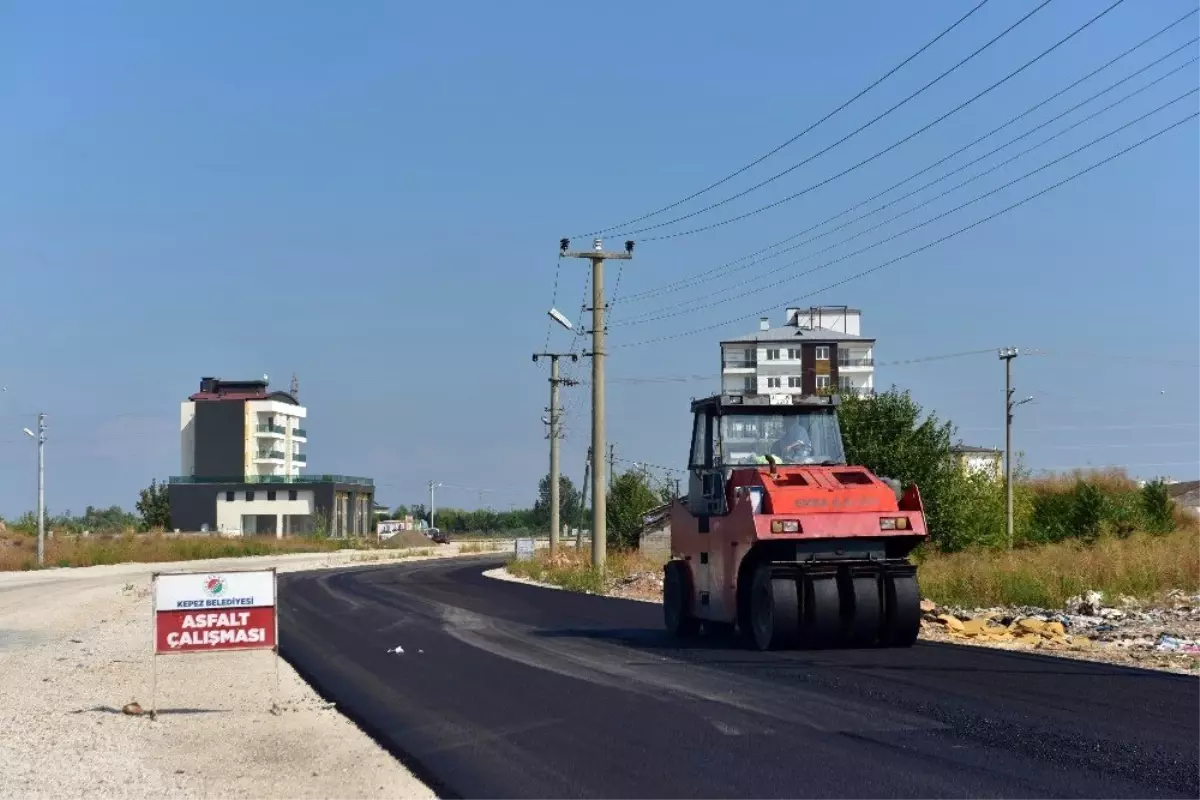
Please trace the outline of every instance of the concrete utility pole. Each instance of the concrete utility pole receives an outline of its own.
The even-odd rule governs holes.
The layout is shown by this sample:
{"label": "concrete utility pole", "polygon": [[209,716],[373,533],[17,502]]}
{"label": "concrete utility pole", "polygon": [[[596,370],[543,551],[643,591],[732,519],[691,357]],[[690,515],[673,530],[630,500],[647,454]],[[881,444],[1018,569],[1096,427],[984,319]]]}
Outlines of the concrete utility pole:
{"label": "concrete utility pole", "polygon": [[441,486],[443,484],[430,481],[428,484],[430,495],[430,527],[432,530],[435,526],[435,489]]}
{"label": "concrete utility pole", "polygon": [[37,509],[37,566],[44,566],[45,515],[44,492],[44,446],[46,439],[45,413],[38,413],[37,434],[27,428],[23,429],[24,433],[37,441],[38,449],[38,486]]}
{"label": "concrete utility pole", "polygon": [[[585,512],[588,508],[587,501],[590,473],[592,466],[592,451],[589,446],[585,466],[585,473],[583,483],[581,499],[581,510]],[[583,544],[583,527],[581,523],[577,528],[576,541],[577,552],[581,552]]]}
{"label": "concrete utility pole", "polygon": [[1012,432],[1013,410],[1016,406],[1032,401],[1032,396],[1014,404],[1013,397],[1015,390],[1012,385],[1012,362],[1019,354],[1018,348],[1008,347],[1000,350],[998,356],[1005,364],[1005,491],[1006,513],[1006,539],[1008,550],[1014,547],[1014,528],[1012,470]]}
{"label": "concrete utility pole", "polygon": [[559,371],[559,358],[568,357],[577,362],[578,356],[573,353],[535,353],[532,357],[535,364],[540,357],[549,358],[551,362],[551,375],[550,379],[551,395],[549,413],[550,467],[549,488],[550,498],[550,556],[553,560],[557,553],[559,536],[561,529],[560,504],[559,451],[559,442],[561,438],[560,426],[559,385],[575,386],[579,382],[569,378],[561,378]]}
{"label": "concrete utility pole", "polygon": [[[570,240],[563,237],[560,241],[560,252],[563,257],[589,259],[592,266],[592,450],[600,459],[605,450],[605,386],[604,382],[605,340],[604,261],[612,259],[631,259],[634,246],[633,240],[625,241],[625,252],[604,252],[601,239],[595,239],[593,251],[569,252]],[[592,563],[594,568],[604,570],[606,558],[606,484],[604,470],[597,468],[592,470]]]}

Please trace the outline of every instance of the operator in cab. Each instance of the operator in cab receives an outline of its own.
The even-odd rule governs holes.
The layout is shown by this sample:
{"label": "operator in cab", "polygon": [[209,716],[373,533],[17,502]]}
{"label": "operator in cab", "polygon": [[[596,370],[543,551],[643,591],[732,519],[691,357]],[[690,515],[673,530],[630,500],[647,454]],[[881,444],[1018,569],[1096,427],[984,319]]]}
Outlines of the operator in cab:
{"label": "operator in cab", "polygon": [[781,464],[802,464],[813,457],[813,447],[807,430],[798,416],[787,416],[785,420],[783,433],[771,448],[770,454],[778,459]]}

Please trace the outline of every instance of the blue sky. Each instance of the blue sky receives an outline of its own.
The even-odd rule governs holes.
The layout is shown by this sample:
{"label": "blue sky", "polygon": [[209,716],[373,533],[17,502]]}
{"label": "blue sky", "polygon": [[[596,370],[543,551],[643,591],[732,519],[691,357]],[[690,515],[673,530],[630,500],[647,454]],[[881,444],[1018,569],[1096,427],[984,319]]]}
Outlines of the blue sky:
{"label": "blue sky", "polygon": [[[281,389],[296,372],[309,416],[311,470],[374,476],[387,504],[421,501],[427,479],[445,481],[438,505],[525,505],[546,468],[546,368],[528,357],[543,347],[557,269],[557,306],[578,321],[584,264],[556,260],[558,239],[628,220],[692,193],[787,140],[897,64],[966,11],[966,3],[607,3],[603,9],[551,3],[7,3],[0,10],[0,252],[5,300],[0,325],[0,514],[15,515],[35,503],[35,446],[19,432],[39,409],[48,413],[47,503],[51,510],[134,502],[138,488],[178,470],[178,404],[204,376],[268,376]],[[675,281],[754,251],[851,206],[991,130],[1194,8],[1176,0],[1126,1],[1074,39],[963,111],[866,166],[781,206],[706,233],[639,243],[613,304],[611,379],[711,374],[711,381],[610,384],[609,431],[619,457],[679,468],[686,459],[689,398],[716,388],[719,338],[751,331],[762,307],[778,322],[789,302],[856,305],[884,363],[1010,345],[1043,349],[1015,363],[1017,392],[1038,398],[1020,409],[1015,437],[1031,467],[1129,465],[1136,475],[1198,476],[1198,146],[1195,120],[1005,215],[890,267],[821,293],[822,288],[916,248],[1050,185],[1196,111],[1195,94],[1030,178],[932,224],[810,275],[720,306],[639,326],[618,324],[672,302],[705,302],[795,273],[753,280],[784,258],[668,296],[623,304],[620,297]],[[991,48],[880,122],[761,190],[657,234],[723,219],[795,193],[896,142],[1038,54],[1110,4],[1055,0]],[[1037,5],[996,0],[853,105],[747,173],[677,210],[698,209],[808,158],[908,95]],[[1003,369],[993,353],[878,368],[876,384],[909,387],[922,404],[957,423],[969,444],[1002,444]],[[1049,144],[923,209],[794,268],[807,269],[891,235],[999,186],[1197,87],[1194,63]],[[926,177],[933,178],[1059,113],[1197,36],[1196,16]],[[986,168],[1195,57],[1196,45],[914,201]],[[587,386],[569,389],[564,463],[578,483],[589,436]],[[746,320],[653,344],[626,346],[741,316]],[[873,223],[864,222],[796,253],[808,253]],[[549,346],[567,350],[572,336],[556,329]]]}

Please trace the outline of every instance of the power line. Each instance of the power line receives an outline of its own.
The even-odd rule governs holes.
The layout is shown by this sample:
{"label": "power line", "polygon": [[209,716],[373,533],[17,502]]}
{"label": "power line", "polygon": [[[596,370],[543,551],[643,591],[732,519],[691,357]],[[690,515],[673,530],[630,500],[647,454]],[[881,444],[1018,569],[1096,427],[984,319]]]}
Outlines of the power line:
{"label": "power line", "polygon": [[[942,175],[888,202],[825,231],[781,249],[762,258],[724,271],[726,276],[748,269],[793,251],[876,214],[935,185],[961,171],[1029,136],[1143,73],[1180,50],[1200,40],[1195,36],[1190,42],[1072,106],[1038,125]],[[1050,143],[1072,130],[1152,87],[1197,61],[1197,56],[1097,111],[1081,119],[1037,144],[908,210],[887,220],[884,224],[931,203],[1033,151]],[[884,195],[1000,130],[997,128],[973,142],[873,196],[769,247],[770,249],[818,228]],[[760,277],[780,271],[849,241],[881,226],[877,225],[840,241],[836,244],[763,273]],[[673,283],[669,287],[674,291],[706,283],[703,277],[724,270],[720,267]],[[663,288],[642,293],[628,299],[633,301],[664,293],[667,289]],[[740,259],[723,266],[731,266],[745,259]],[[1004,124],[1003,128],[1025,113]],[[751,256],[761,254],[765,250],[761,250]]]}
{"label": "power line", "polygon": [[[758,214],[786,203],[847,174],[872,161],[921,134],[957,113],[1000,86],[1067,42],[1110,12],[1126,0],[1116,0],[1113,4],[1035,57],[951,110],[884,149],[819,183],[781,199],[736,216],[684,231],[640,238],[645,242],[685,236],[714,229]],[[784,171],[738,194],[733,195],[720,202],[668,221],[629,231],[622,235],[634,235],[670,225],[716,208],[753,191],[811,161],[855,135],[891,111],[884,114],[807,159],[796,164]]]}
{"label": "power line", "polygon": [[676,207],[698,197],[740,175],[787,147],[840,112],[902,68],[956,28],[986,4],[989,0],[982,0],[959,19],[896,66],[836,108],[800,132],[762,156],[702,189],[680,200],[631,220],[588,233],[577,235],[583,237],[601,235],[626,226],[632,225]]}
{"label": "power line", "polygon": [[[1195,93],[1200,89],[1193,89],[1109,132],[996,188],[881,240],[800,273],[751,289],[705,303],[686,302],[684,310],[659,313],[667,309],[679,307],[681,303],[665,307],[657,312],[647,312],[646,316],[613,324],[630,326],[645,324],[693,312],[757,294],[834,265],[904,236],[1002,191],[1085,150]],[[776,272],[843,244],[879,228],[931,203],[966,184],[1001,167],[1030,151],[1024,151],[932,198],[849,237],[842,241],[771,271]],[[1066,132],[1069,128],[1046,140],[1050,141]]]}
{"label": "power line", "polygon": [[[1017,202],[911,251],[886,261],[874,267],[792,300],[789,305],[873,273],[930,249],[1005,214],[1074,180],[1142,146],[1200,115],[1195,112],[1119,151]],[[761,315],[772,309],[768,308],[720,322],[665,336],[629,343],[610,345],[610,349],[639,346],[671,340],[721,327],[730,323]]]}
{"label": "power line", "polygon": [[[555,263],[554,277],[552,295],[551,308],[555,308],[557,303],[557,297],[562,258],[560,254]],[[545,340],[543,350],[548,350],[553,322],[553,320],[548,320],[546,329]]]}
{"label": "power line", "polygon": [[[1074,431],[1093,432],[1111,430],[1136,430],[1198,428],[1200,424],[1188,422],[1175,423],[1124,424],[1118,425],[1059,425],[1028,427],[1021,427],[1022,432],[1048,432],[1069,430]],[[960,429],[974,431],[998,431],[1003,430],[1003,426],[968,426]]]}
{"label": "power line", "polygon": [[[958,149],[878,193],[818,223],[747,255],[680,280],[626,296],[626,302],[633,302],[648,297],[670,292],[706,277],[720,273],[736,272],[775,257],[794,248],[788,248],[734,270],[726,271],[729,267],[754,258],[787,243],[874,201],[954,157],[1016,122],[1069,91],[1154,40],[1200,11],[1194,9],[1057,92]],[[1088,102],[1147,70],[1197,41],[1193,39],[1084,101]],[[1042,124],[1047,124],[1062,116],[1062,114]],[[1068,110],[1065,114],[1079,107],[1080,103]]]}
{"label": "power line", "polygon": [[633,465],[670,472],[681,473],[687,474],[688,470],[653,464],[643,461],[614,456],[613,460],[620,462],[633,464]]}
{"label": "power line", "polygon": [[[1011,163],[1056,140],[1062,136],[1142,92],[1146,91],[1172,75],[1199,61],[1200,57],[1195,57],[1144,86],[1083,118],[1032,146],[988,168],[916,205],[821,249],[767,271],[756,277],[755,281],[786,270],[790,267],[826,252],[835,249],[933,203],[967,185]],[[808,244],[873,215],[910,197],[930,187],[1027,136],[1079,107],[1077,105],[1016,138],[905,194],[900,196],[877,208],[853,218],[825,232],[812,237],[770,256],[782,254]],[[696,309],[695,300],[686,300],[645,312],[641,316],[614,324],[619,325],[631,325],[662,318],[661,313],[676,308]],[[801,276],[797,275],[757,289],[747,291],[725,299],[737,299],[775,286]],[[945,213],[952,213],[1005,188],[1010,184],[1006,185],[977,197],[965,204],[959,206]],[[706,294],[710,299],[732,289],[747,286],[746,282],[742,282],[733,287],[711,290]],[[1119,132],[1122,128],[1118,128],[1101,139]],[[1019,181],[1035,173],[1031,172],[1017,179]],[[898,235],[903,235],[917,228],[910,228]],[[1082,105],[1096,97],[1094,96],[1078,104]],[[1051,162],[1038,169],[1043,169],[1057,162]],[[1085,148],[1101,140],[1097,138]],[[710,306],[722,301],[709,302]],[[1150,113],[1161,111],[1164,106]],[[1135,124],[1140,118],[1128,124]],[[1171,102],[1178,102],[1181,97]],[[641,317],[650,318],[642,321]],[[864,252],[860,250],[854,254]]]}

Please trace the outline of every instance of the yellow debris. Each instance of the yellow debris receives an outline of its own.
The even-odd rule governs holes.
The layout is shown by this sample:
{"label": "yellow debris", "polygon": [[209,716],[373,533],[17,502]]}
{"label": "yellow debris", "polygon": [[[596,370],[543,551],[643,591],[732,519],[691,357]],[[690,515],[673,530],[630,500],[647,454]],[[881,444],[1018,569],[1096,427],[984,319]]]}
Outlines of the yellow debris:
{"label": "yellow debris", "polygon": [[1046,623],[1035,618],[1025,618],[1017,621],[1016,626],[1024,632],[1039,633],[1045,628]]}
{"label": "yellow debris", "polygon": [[1065,629],[1061,622],[1055,621],[1051,621],[1044,626],[1043,635],[1059,637],[1065,636]]}
{"label": "yellow debris", "polygon": [[942,622],[947,628],[949,630],[953,632],[958,631],[962,631],[964,627],[963,623],[954,616],[947,614],[938,615],[938,620]]}
{"label": "yellow debris", "polygon": [[961,624],[960,630],[964,635],[971,636],[977,636],[984,633],[987,629],[989,621],[985,618],[973,618]]}

